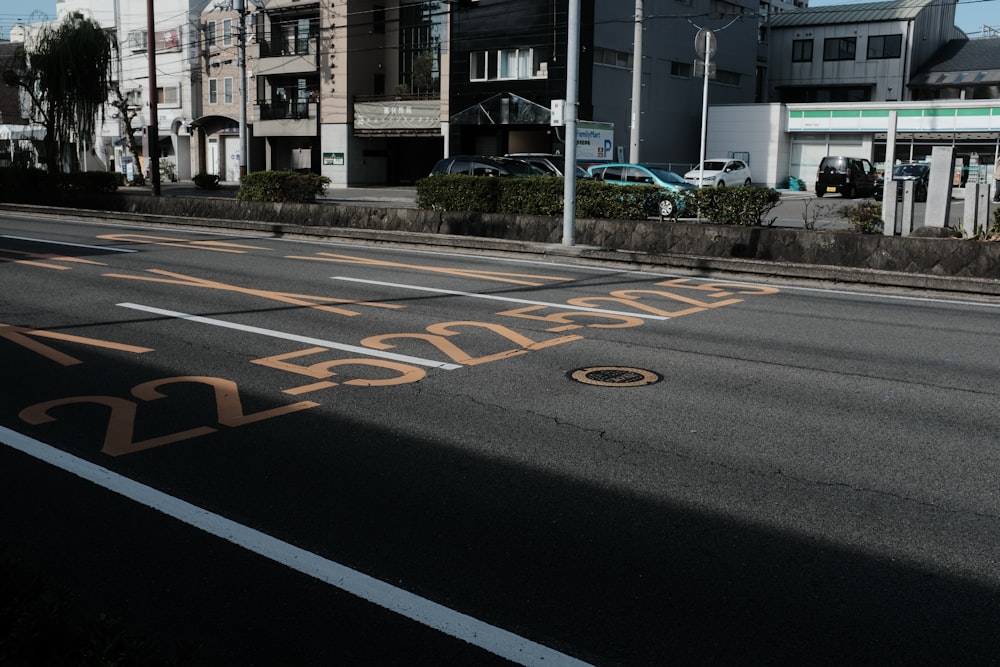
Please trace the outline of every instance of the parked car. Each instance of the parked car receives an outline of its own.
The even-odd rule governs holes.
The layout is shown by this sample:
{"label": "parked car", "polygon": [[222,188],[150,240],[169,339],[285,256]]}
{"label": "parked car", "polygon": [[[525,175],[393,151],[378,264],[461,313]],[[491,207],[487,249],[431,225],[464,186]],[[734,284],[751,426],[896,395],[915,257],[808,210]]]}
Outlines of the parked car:
{"label": "parked car", "polygon": [[[615,163],[590,166],[588,171],[594,179],[620,185],[655,185],[673,194],[695,188],[674,172],[652,165]],[[659,212],[662,217],[671,217],[675,213],[673,198],[664,198],[659,205]]]}
{"label": "parked car", "polygon": [[816,183],[815,187],[817,196],[822,198],[825,194],[838,193],[847,198],[853,198],[857,196],[875,196],[877,173],[869,159],[862,158],[839,156],[828,156],[823,158],[817,170]]}
{"label": "parked car", "polygon": [[[930,167],[929,163],[904,163],[893,166],[891,179],[897,182],[914,181],[915,200],[919,202],[927,202]],[[884,191],[884,175],[876,178],[875,192],[874,197],[882,198]],[[903,185],[897,187],[897,199],[902,199]]]}
{"label": "parked car", "polygon": [[526,177],[544,175],[543,171],[526,162],[515,158],[465,155],[459,155],[440,159],[431,170],[431,175],[444,174],[463,174],[477,176],[487,176]]}
{"label": "parked car", "polygon": [[[533,153],[510,153],[505,156],[525,161],[540,169],[547,174],[560,177],[564,175],[565,156],[553,154]],[[577,179],[583,178],[588,180],[591,176],[585,169],[578,165],[575,170]]]}
{"label": "parked car", "polygon": [[749,166],[742,160],[723,158],[714,158],[704,160],[704,175],[702,180],[701,164],[684,174],[684,180],[695,186],[703,185],[723,187],[727,185],[734,186],[744,185],[749,186],[752,181]]}

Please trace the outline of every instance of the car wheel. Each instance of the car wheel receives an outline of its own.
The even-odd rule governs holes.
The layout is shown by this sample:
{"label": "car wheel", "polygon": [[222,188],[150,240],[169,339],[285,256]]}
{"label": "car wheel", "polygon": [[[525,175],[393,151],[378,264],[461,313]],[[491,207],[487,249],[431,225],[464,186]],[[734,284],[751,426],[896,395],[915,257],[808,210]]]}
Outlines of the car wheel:
{"label": "car wheel", "polygon": [[926,202],[928,194],[926,187],[918,187],[915,194],[915,198],[917,202]]}
{"label": "car wheel", "polygon": [[817,198],[821,198],[824,196],[825,192],[824,190],[817,186],[816,193]]}
{"label": "car wheel", "polygon": [[669,218],[673,216],[674,210],[674,202],[670,199],[662,199],[659,204],[659,210],[661,217],[665,218]]}
{"label": "car wheel", "polygon": [[751,186],[752,183],[750,178],[747,178],[744,183],[744,186],[748,186],[747,187]]}
{"label": "car wheel", "polygon": [[855,189],[853,185],[849,185],[843,190],[842,197],[849,199],[853,199],[855,196]]}
{"label": "car wheel", "polygon": [[725,187],[726,185],[726,183],[722,180],[721,180],[716,183],[717,188],[718,187]]}

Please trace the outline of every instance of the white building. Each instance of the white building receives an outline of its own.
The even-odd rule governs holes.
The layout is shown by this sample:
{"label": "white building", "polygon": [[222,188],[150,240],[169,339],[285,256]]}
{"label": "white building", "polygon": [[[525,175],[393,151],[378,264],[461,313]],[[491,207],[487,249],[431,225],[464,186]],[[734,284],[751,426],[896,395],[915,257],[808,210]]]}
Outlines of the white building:
{"label": "white building", "polygon": [[[192,164],[189,125],[201,112],[201,78],[196,66],[201,40],[198,16],[210,0],[157,0],[155,6],[154,32],[156,75],[155,91],[151,91],[147,39],[147,0],[57,0],[56,9],[59,20],[69,13],[79,12],[115,33],[121,58],[115,77],[121,89],[137,107],[138,113],[133,125],[142,133],[155,121],[160,146],[150,148],[144,139],[143,171],[149,174],[148,155],[152,152],[172,162],[178,178],[189,179],[192,174]],[[122,137],[126,133],[115,110],[107,108],[105,125],[100,128],[98,145],[87,152],[108,168],[113,163],[117,171],[127,153]],[[150,93],[156,94],[157,118],[150,118]],[[98,167],[87,160],[88,169]]]}

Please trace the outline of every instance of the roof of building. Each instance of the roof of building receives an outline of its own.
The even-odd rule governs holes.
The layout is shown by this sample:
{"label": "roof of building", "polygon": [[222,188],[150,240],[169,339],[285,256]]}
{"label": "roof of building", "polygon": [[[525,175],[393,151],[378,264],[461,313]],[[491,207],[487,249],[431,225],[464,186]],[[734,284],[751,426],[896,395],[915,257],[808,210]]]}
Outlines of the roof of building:
{"label": "roof of building", "polygon": [[809,7],[787,11],[774,15],[770,19],[771,28],[777,28],[854,23],[864,23],[909,20],[914,18],[927,6],[940,2],[940,0],[889,0],[889,1],[818,7]]}
{"label": "roof of building", "polygon": [[972,39],[952,39],[938,50],[913,78],[909,83],[910,86],[944,86],[951,87],[1000,82],[1000,38]]}

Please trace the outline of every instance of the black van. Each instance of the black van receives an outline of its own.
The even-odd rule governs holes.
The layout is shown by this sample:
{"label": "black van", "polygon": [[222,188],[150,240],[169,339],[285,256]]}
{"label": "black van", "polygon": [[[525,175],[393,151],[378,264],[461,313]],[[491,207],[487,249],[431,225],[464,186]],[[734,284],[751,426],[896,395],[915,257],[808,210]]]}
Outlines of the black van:
{"label": "black van", "polygon": [[833,193],[839,193],[846,198],[852,198],[856,196],[875,196],[877,173],[869,160],[864,158],[836,156],[828,156],[823,158],[817,171],[816,184],[816,193],[818,197]]}

